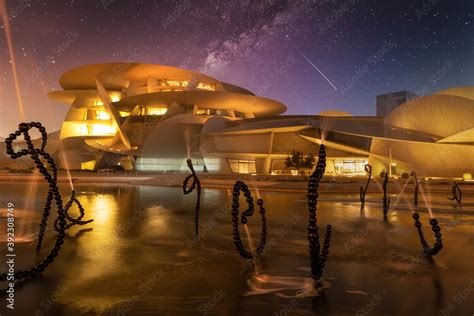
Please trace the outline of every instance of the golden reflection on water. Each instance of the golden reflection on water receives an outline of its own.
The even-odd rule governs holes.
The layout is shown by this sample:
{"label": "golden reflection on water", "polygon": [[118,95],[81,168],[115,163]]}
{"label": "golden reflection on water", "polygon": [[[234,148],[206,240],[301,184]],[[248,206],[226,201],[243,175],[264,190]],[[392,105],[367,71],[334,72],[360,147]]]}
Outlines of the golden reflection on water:
{"label": "golden reflection on water", "polygon": [[79,255],[87,258],[90,263],[86,265],[81,273],[84,279],[91,278],[108,273],[112,273],[118,250],[119,245],[117,242],[117,220],[118,206],[116,198],[110,194],[95,194],[97,195],[81,196],[77,197],[86,211],[86,219],[93,218],[95,221],[81,228],[93,228],[93,234],[87,235],[87,243],[79,243],[79,247],[78,251]]}

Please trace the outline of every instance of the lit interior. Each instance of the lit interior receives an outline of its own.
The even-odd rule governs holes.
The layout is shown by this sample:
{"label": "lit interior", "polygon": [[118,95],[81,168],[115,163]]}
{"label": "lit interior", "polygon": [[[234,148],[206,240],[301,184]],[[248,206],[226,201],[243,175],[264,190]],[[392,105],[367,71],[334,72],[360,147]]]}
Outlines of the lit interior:
{"label": "lit interior", "polygon": [[365,166],[368,162],[365,160],[334,160],[334,166],[335,174],[339,176],[365,176],[366,172],[365,171]]}
{"label": "lit interior", "polygon": [[98,120],[110,120],[111,118],[108,112],[106,111],[101,110],[99,111],[95,111],[97,121]]}
{"label": "lit interior", "polygon": [[174,86],[187,87],[189,82],[184,80],[166,80],[166,83],[170,86]]}
{"label": "lit interior", "polygon": [[167,108],[163,107],[146,107],[147,115],[163,115],[167,112]]}
{"label": "lit interior", "polygon": [[211,91],[215,91],[215,85],[201,82],[197,85],[198,90],[199,89],[201,89]]}
{"label": "lit interior", "polygon": [[87,162],[81,163],[81,170],[94,170],[96,163],[96,161],[94,160],[92,160]]}
{"label": "lit interior", "polygon": [[111,134],[115,134],[117,129],[112,126],[104,124],[93,124],[92,127],[92,131],[91,135],[98,135]]}

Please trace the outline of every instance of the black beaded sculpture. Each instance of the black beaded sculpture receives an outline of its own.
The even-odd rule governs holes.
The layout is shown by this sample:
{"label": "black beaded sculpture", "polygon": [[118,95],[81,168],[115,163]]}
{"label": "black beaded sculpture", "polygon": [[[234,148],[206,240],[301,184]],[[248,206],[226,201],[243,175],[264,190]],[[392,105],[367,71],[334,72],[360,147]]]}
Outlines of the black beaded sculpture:
{"label": "black beaded sculpture", "polygon": [[[64,207],[65,216],[66,222],[65,229],[67,230],[74,225],[85,225],[93,221],[93,219],[85,221],[81,220],[85,215],[85,211],[76,196],[75,190],[72,190],[71,198]],[[51,189],[48,192],[42,218],[40,225],[39,234],[36,247],[37,252],[41,250],[42,242],[46,228],[49,215],[49,212],[51,208],[51,203],[53,196]],[[78,218],[72,218],[69,214],[69,210],[75,202],[79,210],[79,214]],[[56,232],[59,232],[59,216],[54,223],[54,228]]]}
{"label": "black beaded sculpture", "polygon": [[414,177],[415,184],[414,191],[414,206],[418,206],[418,202],[419,188],[419,183],[416,172],[412,171],[410,175]]}
{"label": "black beaded sculpture", "polygon": [[370,184],[372,173],[372,166],[368,164],[365,165],[365,170],[368,175],[367,184],[366,182],[365,188],[361,186],[360,187],[360,194],[361,208],[361,212],[363,212],[365,204],[365,199],[368,188]]}
{"label": "black beaded sculpture", "polygon": [[390,197],[388,197],[387,193],[387,189],[389,180],[388,173],[385,173],[385,176],[383,184],[383,213],[385,221],[387,218],[387,214],[390,207]]}
{"label": "black beaded sculpture", "polygon": [[454,201],[454,200],[458,203],[456,204],[461,204],[462,198],[462,192],[460,188],[456,182],[454,182],[452,189],[452,197],[448,197],[449,200]]}
{"label": "black beaded sculpture", "polygon": [[310,177],[308,184],[308,192],[307,194],[309,210],[309,222],[307,236],[309,243],[309,250],[311,269],[311,276],[316,283],[318,282],[323,274],[324,267],[329,253],[332,226],[327,224],[326,232],[322,249],[321,248],[320,240],[318,231],[316,211],[317,213],[318,190],[319,184],[325,171],[326,163],[326,158],[325,147],[322,143],[320,146],[318,161],[315,170]]}
{"label": "black beaded sculpture", "polygon": [[[199,235],[199,214],[200,208],[201,190],[201,186],[200,181],[195,172],[191,159],[187,159],[187,165],[191,172],[191,174],[186,177],[183,182],[183,192],[185,195],[191,193],[196,187],[197,191],[197,197],[195,209],[195,234],[197,238]],[[188,187],[189,181],[192,177],[193,180],[191,186]]]}
{"label": "black beaded sculpture", "polygon": [[[19,129],[10,135],[5,141],[6,147],[6,152],[13,160],[24,156],[29,155],[36,164],[37,169],[48,183],[49,188],[41,222],[37,245],[37,249],[41,249],[41,243],[43,239],[52,202],[54,199],[57,209],[58,217],[55,225],[56,227],[57,237],[53,248],[47,256],[39,263],[35,266],[24,271],[16,271],[14,274],[14,279],[19,280],[32,277],[40,273],[53,262],[58,255],[66,235],[66,231],[70,225],[66,222],[68,220],[75,224],[87,223],[91,221],[82,222],[83,210],[81,205],[81,215],[78,219],[74,219],[69,216],[63,206],[62,198],[57,185],[57,167],[52,157],[45,150],[47,142],[47,136],[46,129],[38,122],[31,122],[29,123],[23,123],[19,124]],[[42,143],[39,149],[34,147],[28,131],[33,128],[37,128],[41,134]],[[15,152],[13,149],[13,141],[22,134],[28,148]],[[75,198],[73,193],[73,198],[68,203],[68,210],[73,202],[80,204]],[[9,274],[5,273],[0,276],[0,281],[6,281]],[[40,158],[41,157],[46,161],[52,173],[52,176]]]}
{"label": "black beaded sculpture", "polygon": [[421,244],[423,248],[424,253],[428,256],[434,256],[443,248],[442,239],[441,229],[439,225],[437,220],[433,218],[429,222],[435,235],[436,241],[433,247],[430,247],[424,237],[422,229],[422,225],[418,218],[420,217],[418,213],[413,213],[413,217],[415,220],[415,227],[417,228]]}
{"label": "black beaded sculpture", "polygon": [[[249,259],[253,258],[251,251],[246,249],[243,244],[240,235],[238,227],[239,223],[239,203],[240,191],[242,191],[246,199],[248,207],[246,211],[242,212],[240,222],[246,225],[248,221],[247,217],[253,216],[254,210],[254,206],[253,199],[247,185],[241,181],[237,181],[233,186],[232,209],[231,213],[232,217],[233,235],[234,243],[240,255],[244,258]],[[261,223],[262,225],[260,241],[256,251],[256,256],[262,255],[265,249],[267,237],[267,228],[265,212],[262,199],[258,199],[257,204],[259,207],[259,212],[261,216]]]}
{"label": "black beaded sculpture", "polygon": [[[64,207],[65,215],[66,215],[66,219],[69,223],[66,224],[66,229],[68,229],[74,225],[84,225],[89,223],[93,221],[93,219],[84,221],[82,219],[85,215],[85,211],[84,209],[76,197],[75,189],[74,191],[73,189],[70,200],[68,201]],[[69,210],[74,203],[78,206],[79,211],[80,215],[76,218],[72,218],[69,214]],[[58,219],[56,219],[55,224],[55,229],[57,232],[59,228],[58,225]]]}

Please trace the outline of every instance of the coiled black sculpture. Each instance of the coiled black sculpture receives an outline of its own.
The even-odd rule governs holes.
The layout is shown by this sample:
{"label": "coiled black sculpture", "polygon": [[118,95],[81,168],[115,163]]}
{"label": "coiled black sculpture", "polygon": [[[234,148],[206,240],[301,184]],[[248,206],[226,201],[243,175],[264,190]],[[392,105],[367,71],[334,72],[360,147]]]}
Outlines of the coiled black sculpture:
{"label": "coiled black sculpture", "polygon": [[317,209],[318,191],[319,184],[325,171],[326,163],[326,159],[325,146],[321,143],[319,151],[319,156],[315,170],[310,177],[308,184],[308,192],[307,194],[309,210],[309,222],[307,236],[309,243],[309,250],[311,269],[311,276],[315,283],[315,284],[320,281],[329,252],[332,226],[327,224],[326,232],[322,249],[321,248],[318,230],[316,213]]}
{"label": "coiled black sculpture", "polygon": [[[247,217],[252,216],[254,212],[254,206],[253,199],[247,185],[241,181],[237,181],[233,187],[232,206],[231,217],[232,215],[233,237],[234,243],[240,255],[245,258],[250,259],[254,258],[251,251],[246,249],[243,244],[240,235],[238,227],[239,217],[239,203],[240,191],[242,191],[246,199],[249,208],[241,214],[241,223],[245,225],[248,221]],[[256,251],[256,256],[260,255],[264,252],[267,238],[267,228],[265,212],[262,199],[258,199],[257,204],[259,207],[259,212],[261,216],[261,223],[262,225],[260,241]]]}
{"label": "coiled black sculpture", "polygon": [[387,214],[390,207],[390,197],[388,197],[387,192],[387,188],[389,180],[388,174],[386,172],[383,184],[383,210],[384,220],[388,219],[387,218]]}
{"label": "coiled black sculpture", "polygon": [[419,219],[419,213],[413,213],[413,217],[415,220],[415,226],[417,229],[422,247],[424,252],[428,256],[433,256],[437,254],[443,247],[441,229],[436,219],[432,218],[429,222],[432,227],[432,232],[433,230],[436,240],[436,241],[433,247],[430,247],[424,237],[422,229],[422,225]]}
{"label": "coiled black sculpture", "polygon": [[[89,223],[93,221],[93,219],[88,220],[84,221],[82,219],[85,215],[85,211],[84,209],[76,197],[76,195],[75,190],[72,190],[71,198],[70,199],[66,204],[64,207],[66,218],[66,219],[69,223],[66,224],[66,229],[68,229],[74,225],[84,225]],[[76,218],[72,218],[69,214],[69,210],[74,203],[77,205],[80,215]],[[58,225],[58,221],[56,218],[55,225],[55,229],[57,232],[59,228]]]}
{"label": "coiled black sculpture", "polygon": [[[23,123],[19,124],[19,129],[12,133],[5,140],[6,148],[6,152],[13,160],[28,155],[34,161],[39,172],[43,175],[44,179],[48,182],[49,188],[41,222],[37,245],[37,249],[41,249],[41,243],[43,239],[52,202],[55,201],[58,215],[56,226],[57,237],[53,248],[50,252],[41,262],[25,271],[16,271],[14,274],[14,280],[20,280],[35,276],[51,264],[58,255],[65,238],[68,225],[67,220],[79,225],[82,213],[79,219],[72,219],[65,210],[57,184],[57,167],[52,157],[45,150],[47,142],[47,136],[46,129],[38,122],[31,122],[29,123]],[[39,149],[34,147],[28,131],[33,128],[37,128],[41,134],[42,143]],[[15,152],[13,149],[13,141],[22,134],[28,148]],[[6,281],[9,274],[5,273],[0,275],[0,281]],[[41,161],[40,156],[45,160],[51,170],[52,176],[48,171],[43,161]],[[74,197],[74,202],[80,205],[79,201]]]}
{"label": "coiled black sculpture", "polygon": [[[67,230],[74,225],[85,225],[93,221],[93,219],[88,220],[84,221],[82,219],[85,215],[85,211],[76,196],[75,190],[72,190],[71,198],[64,207],[65,216],[66,222],[65,229]],[[53,193],[50,188],[48,192],[46,201],[43,212],[42,219],[40,224],[39,233],[37,241],[36,250],[38,253],[41,249],[42,243],[44,236],[51,207],[51,203],[53,198]],[[73,218],[69,215],[69,211],[73,204],[77,205],[79,212],[78,218]],[[54,223],[54,228],[56,232],[59,232],[59,216]]]}
{"label": "coiled black sculpture", "polygon": [[[187,165],[191,172],[191,174],[186,177],[183,182],[183,192],[185,195],[191,193],[196,187],[197,191],[197,197],[195,209],[195,236],[198,237],[199,235],[199,214],[200,208],[201,190],[201,186],[200,181],[195,172],[191,159],[187,159]],[[188,188],[189,182],[191,178],[193,179],[192,183]]]}
{"label": "coiled black sculpture", "polygon": [[462,192],[460,188],[456,182],[454,182],[452,188],[452,197],[448,197],[449,200],[454,201],[454,200],[458,203],[456,204],[461,204],[462,200]]}
{"label": "coiled black sculpture", "polygon": [[367,184],[366,182],[365,188],[361,186],[360,187],[360,196],[361,208],[361,212],[363,212],[365,205],[365,199],[368,188],[370,184],[372,173],[372,166],[368,164],[365,165],[365,170],[368,175]]}

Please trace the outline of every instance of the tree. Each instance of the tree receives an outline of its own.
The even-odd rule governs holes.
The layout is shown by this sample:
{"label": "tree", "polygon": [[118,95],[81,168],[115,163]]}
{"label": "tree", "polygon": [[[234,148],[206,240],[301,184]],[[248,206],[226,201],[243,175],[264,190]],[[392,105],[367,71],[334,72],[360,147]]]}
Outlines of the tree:
{"label": "tree", "polygon": [[306,170],[310,170],[314,167],[315,163],[315,160],[313,154],[309,154],[305,156],[302,151],[293,151],[292,154],[287,157],[285,161],[285,167],[288,168],[292,168],[296,169],[301,176],[306,180],[308,179],[306,175]]}

